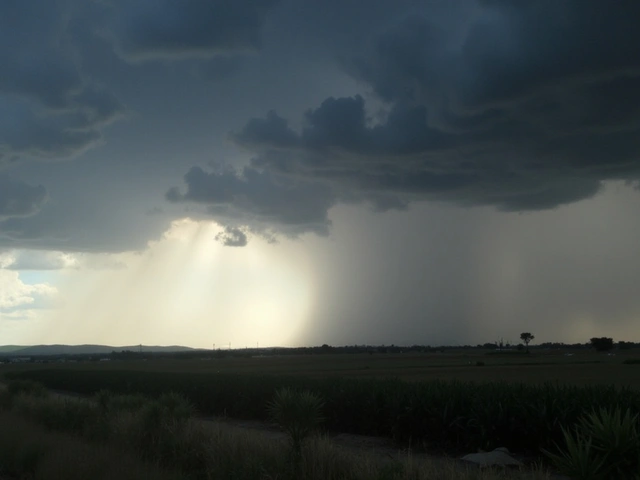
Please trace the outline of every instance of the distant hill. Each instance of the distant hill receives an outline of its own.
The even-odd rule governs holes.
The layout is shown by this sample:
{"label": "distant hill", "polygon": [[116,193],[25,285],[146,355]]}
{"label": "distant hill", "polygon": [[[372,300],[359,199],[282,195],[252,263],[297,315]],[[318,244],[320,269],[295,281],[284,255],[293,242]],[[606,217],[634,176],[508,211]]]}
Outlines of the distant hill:
{"label": "distant hill", "polygon": [[5,346],[0,346],[0,354],[12,352],[23,349],[28,348],[27,346],[7,345],[3,345]]}
{"label": "distant hill", "polygon": [[124,350],[148,352],[183,352],[197,350],[189,347],[179,346],[142,346],[138,345],[130,346],[85,345],[36,345],[27,347],[13,346],[0,346],[0,353],[24,356],[53,355],[76,355],[99,354],[109,354],[114,351],[119,352]]}

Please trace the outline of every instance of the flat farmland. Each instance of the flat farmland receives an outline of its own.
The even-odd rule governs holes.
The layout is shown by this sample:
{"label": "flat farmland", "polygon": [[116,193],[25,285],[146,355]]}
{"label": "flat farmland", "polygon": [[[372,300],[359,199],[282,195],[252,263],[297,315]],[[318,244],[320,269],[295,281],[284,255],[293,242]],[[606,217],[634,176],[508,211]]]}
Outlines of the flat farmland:
{"label": "flat farmland", "polygon": [[562,426],[575,425],[583,414],[593,409],[618,407],[640,412],[640,365],[624,361],[638,358],[632,351],[610,355],[583,350],[568,356],[561,352],[537,352],[522,354],[486,352],[339,354],[263,356],[239,355],[213,359],[211,353],[203,352],[198,359],[157,358],[148,359],[2,365],[7,380],[34,380],[51,389],[87,395],[108,391],[114,394],[141,394],[154,399],[170,392],[184,396],[201,415],[260,421],[268,421],[268,403],[280,389],[309,390],[324,401],[324,426],[328,431],[390,438],[402,445],[415,445],[458,452],[479,448],[490,449],[507,444],[517,450],[536,452],[563,440]]}
{"label": "flat farmland", "polygon": [[0,372],[52,369],[93,370],[97,371],[124,370],[157,372],[286,375],[314,377],[381,378],[395,378],[410,381],[449,380],[477,382],[489,382],[500,381],[539,384],[548,382],[579,386],[592,385],[612,385],[640,388],[640,365],[624,364],[625,359],[640,359],[640,352],[630,351],[613,355],[583,351],[567,356],[562,352],[534,352],[528,355],[496,354],[488,352],[427,354],[414,353],[396,354],[331,354],[309,355],[257,356],[248,357],[230,356],[222,358],[169,359],[158,358],[146,360],[119,360],[99,362],[80,362],[16,364],[2,366]]}

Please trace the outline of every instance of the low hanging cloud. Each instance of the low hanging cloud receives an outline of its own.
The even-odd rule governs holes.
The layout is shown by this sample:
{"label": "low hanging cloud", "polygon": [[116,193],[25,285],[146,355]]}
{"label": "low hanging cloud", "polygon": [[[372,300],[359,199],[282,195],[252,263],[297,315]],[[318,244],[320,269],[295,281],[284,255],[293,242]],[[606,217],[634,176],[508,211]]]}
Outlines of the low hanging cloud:
{"label": "low hanging cloud", "polygon": [[[232,141],[253,153],[252,165],[245,170],[256,178],[269,178],[270,189],[262,189],[261,202],[245,201],[250,182],[239,177],[211,176],[194,168],[186,177],[189,193],[179,197],[180,201],[209,204],[213,216],[224,210],[245,218],[250,212],[275,229],[286,232],[286,218],[295,211],[296,224],[302,228],[327,218],[327,209],[339,202],[368,202],[378,209],[403,208],[418,201],[444,201],[466,206],[489,205],[504,211],[544,210],[595,196],[605,181],[640,179],[640,36],[634,22],[640,17],[640,3],[625,0],[612,9],[602,2],[587,0],[526,2],[487,0],[456,29],[441,28],[427,16],[411,15],[378,35],[361,54],[343,62],[347,72],[370,87],[371,92],[384,106],[383,113],[370,114],[364,97],[327,98],[322,104],[305,112],[302,130],[291,129],[289,121],[272,111],[262,118],[250,119],[242,130],[231,134]],[[266,206],[268,214],[256,215],[258,205]],[[291,191],[290,186],[303,184],[305,188]],[[319,190],[323,192],[322,202],[316,201]]]}
{"label": "low hanging cloud", "polygon": [[150,60],[179,60],[191,58],[210,58],[220,55],[226,55],[257,50],[261,45],[261,30],[268,12],[279,0],[190,0],[179,2],[168,0],[125,0],[114,2],[114,21],[112,27],[112,35],[118,52],[123,58],[134,62]]}
{"label": "low hanging cloud", "polygon": [[245,247],[248,243],[248,236],[242,229],[238,227],[234,227],[226,226],[223,231],[219,233],[215,236],[215,240],[219,242],[225,246],[238,247]]}
{"label": "low hanging cloud", "polygon": [[203,213],[222,219],[248,225],[256,232],[266,232],[274,225],[278,225],[280,231],[292,236],[311,231],[321,235],[326,235],[330,224],[327,213],[334,201],[331,189],[319,183],[274,175],[254,168],[244,168],[240,173],[231,167],[207,173],[199,167],[194,167],[184,176],[187,189],[184,194],[177,188],[173,188],[165,195],[169,201],[175,203],[187,202],[204,206]]}

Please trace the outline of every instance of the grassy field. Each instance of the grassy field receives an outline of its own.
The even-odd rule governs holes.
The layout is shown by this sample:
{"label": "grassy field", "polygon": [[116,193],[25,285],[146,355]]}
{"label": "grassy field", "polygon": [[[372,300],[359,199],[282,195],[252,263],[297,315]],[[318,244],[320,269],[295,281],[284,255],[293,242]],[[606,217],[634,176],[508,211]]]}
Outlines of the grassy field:
{"label": "grassy field", "polygon": [[180,394],[194,405],[199,414],[262,421],[267,420],[267,404],[281,388],[312,392],[323,401],[323,431],[389,437],[399,444],[432,452],[466,452],[503,446],[533,456],[563,443],[563,427],[574,428],[588,412],[620,409],[631,413],[640,411],[640,362],[632,363],[640,357],[640,352],[626,351],[610,355],[577,349],[569,356],[559,351],[535,351],[531,354],[468,351],[424,354],[336,354],[265,356],[230,356],[212,359],[204,352],[201,358],[183,359],[160,358],[85,362],[14,364],[1,366],[5,379],[25,379],[40,382],[48,388],[99,396],[106,390],[118,394],[142,394],[153,400],[169,392]]}
{"label": "grassy field", "polygon": [[[563,351],[533,352],[529,354],[497,354],[493,352],[467,352],[424,354],[362,354],[244,357],[207,358],[186,360],[166,359],[66,363],[5,365],[0,368],[0,372],[19,371],[48,368],[56,369],[125,370],[164,372],[261,374],[320,377],[397,378],[410,381],[451,380],[478,382],[502,381],[535,384],[550,382],[577,386],[610,384],[640,388],[640,365],[625,365],[623,360],[640,358],[640,352],[631,350],[610,355],[588,351],[577,351],[568,356]],[[484,366],[476,366],[481,361]]]}
{"label": "grassy field", "polygon": [[193,418],[189,404],[179,396],[165,394],[155,399],[145,399],[139,396],[118,396],[101,394],[92,399],[67,398],[51,395],[39,385],[15,383],[0,391],[0,437],[0,477],[35,479],[86,479],[105,480],[134,478],[212,480],[426,480],[435,478],[449,480],[549,480],[551,476],[540,466],[519,470],[481,469],[453,460],[413,455],[409,452],[381,455],[374,452],[341,448],[325,437],[312,435],[303,442],[296,461],[292,465],[293,452],[286,438],[274,438],[261,432],[250,433],[219,422],[207,422]]}

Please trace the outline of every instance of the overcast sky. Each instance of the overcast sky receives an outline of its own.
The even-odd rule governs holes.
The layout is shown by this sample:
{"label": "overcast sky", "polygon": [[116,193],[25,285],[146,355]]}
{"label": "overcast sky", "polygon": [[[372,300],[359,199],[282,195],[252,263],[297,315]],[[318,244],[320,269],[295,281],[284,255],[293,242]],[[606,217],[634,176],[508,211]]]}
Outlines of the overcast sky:
{"label": "overcast sky", "polygon": [[586,342],[593,335],[640,341],[640,29],[640,1],[630,0],[183,0],[2,0],[0,10],[0,344],[182,344],[196,347],[343,344],[478,344],[503,338],[514,343],[525,330],[541,341]]}

